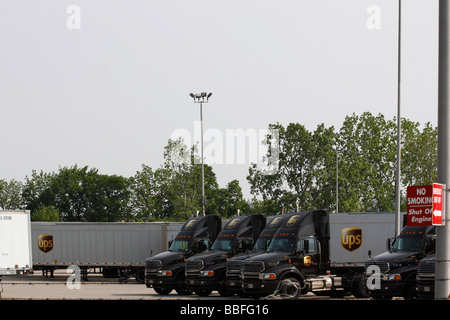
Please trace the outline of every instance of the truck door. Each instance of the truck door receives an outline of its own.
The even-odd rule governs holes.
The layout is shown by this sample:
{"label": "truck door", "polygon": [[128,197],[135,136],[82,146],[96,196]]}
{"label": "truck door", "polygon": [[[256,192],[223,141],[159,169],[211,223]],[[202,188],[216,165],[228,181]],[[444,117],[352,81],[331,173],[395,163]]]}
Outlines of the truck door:
{"label": "truck door", "polygon": [[315,237],[302,237],[297,240],[297,260],[295,264],[298,270],[303,273],[316,273],[320,263],[320,259],[317,248],[317,243]]}

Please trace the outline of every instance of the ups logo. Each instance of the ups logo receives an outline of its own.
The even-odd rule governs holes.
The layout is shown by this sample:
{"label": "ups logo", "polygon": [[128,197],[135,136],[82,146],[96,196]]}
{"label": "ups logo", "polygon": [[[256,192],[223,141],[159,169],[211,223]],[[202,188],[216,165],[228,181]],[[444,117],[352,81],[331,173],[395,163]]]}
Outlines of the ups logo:
{"label": "ups logo", "polygon": [[301,215],[295,215],[291,217],[286,224],[286,227],[290,227],[292,226],[299,220],[300,216]]}
{"label": "ups logo", "polygon": [[42,252],[47,253],[53,249],[53,237],[52,235],[44,234],[42,235],[38,235],[38,247]]}
{"label": "ups logo", "polygon": [[240,218],[236,218],[234,219],[228,224],[227,228],[230,229],[231,229],[237,225],[240,220]]}
{"label": "ups logo", "polygon": [[277,225],[284,219],[281,217],[277,217],[273,219],[269,226],[270,228],[274,228],[278,226]]}
{"label": "ups logo", "polygon": [[362,242],[362,229],[353,227],[346,227],[348,228],[343,228],[341,231],[341,244],[343,248],[351,252],[358,249],[361,246]]}
{"label": "ups logo", "polygon": [[312,261],[311,260],[311,256],[305,256],[304,259],[304,265],[306,266],[310,266]]}
{"label": "ups logo", "polygon": [[196,220],[192,220],[190,221],[185,225],[184,229],[187,230],[191,228],[196,222]]}

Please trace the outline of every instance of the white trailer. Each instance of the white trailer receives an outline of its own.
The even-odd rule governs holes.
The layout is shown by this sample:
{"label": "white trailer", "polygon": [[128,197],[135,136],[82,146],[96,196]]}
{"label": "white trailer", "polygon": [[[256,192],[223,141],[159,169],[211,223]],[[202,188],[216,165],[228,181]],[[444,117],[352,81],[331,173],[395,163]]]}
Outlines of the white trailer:
{"label": "white trailer", "polygon": [[42,270],[48,277],[48,272],[52,273],[54,269],[67,267],[73,265],[80,267],[83,278],[87,278],[87,272],[100,270],[106,277],[113,277],[129,275],[134,275],[138,281],[143,282],[144,278],[145,259],[166,250],[169,241],[178,233],[183,223],[127,223],[115,222],[111,223],[89,222],[32,222],[31,227],[32,232],[33,268]]}
{"label": "white trailer", "polygon": [[30,217],[30,211],[4,211],[0,211],[0,275],[5,274],[11,274],[26,273],[32,271],[32,257],[31,240]]}
{"label": "white trailer", "polygon": [[364,267],[366,260],[371,256],[375,256],[386,251],[386,239],[391,238],[395,236],[395,213],[349,213],[335,214],[333,213],[329,215],[330,219],[330,259],[331,267]]}

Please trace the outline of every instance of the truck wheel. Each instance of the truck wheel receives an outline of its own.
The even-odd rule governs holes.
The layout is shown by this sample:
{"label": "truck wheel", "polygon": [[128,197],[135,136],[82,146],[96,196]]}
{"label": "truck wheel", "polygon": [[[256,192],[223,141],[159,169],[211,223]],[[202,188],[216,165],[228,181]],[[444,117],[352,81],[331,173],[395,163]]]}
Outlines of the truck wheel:
{"label": "truck wheel", "polygon": [[371,296],[369,291],[365,289],[367,288],[365,286],[364,277],[361,275],[357,275],[359,276],[355,276],[352,287],[351,292],[356,298],[370,298]]}
{"label": "truck wheel", "polygon": [[407,279],[405,284],[404,287],[403,294],[403,298],[406,300],[413,300],[417,298],[417,294],[415,288],[416,288],[415,281],[410,278],[411,279]]}
{"label": "truck wheel", "polygon": [[154,289],[158,294],[163,295],[167,295],[173,290],[170,288],[164,288],[158,287],[154,287]]}
{"label": "truck wheel", "polygon": [[198,289],[194,291],[198,296],[205,297],[210,295],[212,291],[211,289]]}
{"label": "truck wheel", "polygon": [[185,279],[186,279],[183,272],[182,272],[180,276],[177,277],[175,287],[175,291],[180,295],[190,295],[194,292],[193,291],[186,288]]}
{"label": "truck wheel", "polygon": [[219,283],[219,287],[218,291],[221,296],[225,297],[229,297],[234,296],[235,293],[229,290],[226,285],[226,280],[225,276],[226,275],[222,276],[220,281]]}
{"label": "truck wheel", "polygon": [[142,284],[146,283],[145,282],[145,269],[143,268],[138,268],[140,269],[136,269],[135,273],[135,277],[136,281]]}
{"label": "truck wheel", "polygon": [[301,290],[302,286],[299,280],[295,278],[287,278],[282,282],[281,287],[281,293],[289,298],[293,299],[298,298],[301,294]]}

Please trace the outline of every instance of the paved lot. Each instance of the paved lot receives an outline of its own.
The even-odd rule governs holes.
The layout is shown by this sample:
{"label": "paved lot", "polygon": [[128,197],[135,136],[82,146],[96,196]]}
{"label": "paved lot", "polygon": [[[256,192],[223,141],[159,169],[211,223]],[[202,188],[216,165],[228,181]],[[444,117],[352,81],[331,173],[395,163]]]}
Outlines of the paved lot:
{"label": "paved lot", "polygon": [[[223,298],[217,292],[213,292],[209,297],[200,297],[196,295],[184,296],[180,296],[174,291],[165,297],[158,294],[152,289],[148,288],[143,284],[136,282],[134,278],[129,279],[127,283],[119,283],[119,279],[107,279],[98,274],[89,274],[88,281],[81,281],[78,288],[69,288],[75,284],[70,278],[71,274],[66,274],[64,270],[56,270],[53,278],[45,278],[40,271],[36,271],[33,275],[25,275],[3,276],[0,288],[0,300],[15,300],[19,299],[34,300],[54,300],[52,299],[62,300],[165,300],[243,300],[237,297],[231,297]],[[330,297],[319,297],[311,293],[300,298],[300,300],[330,300]],[[354,296],[347,296],[339,300],[355,300]]]}

